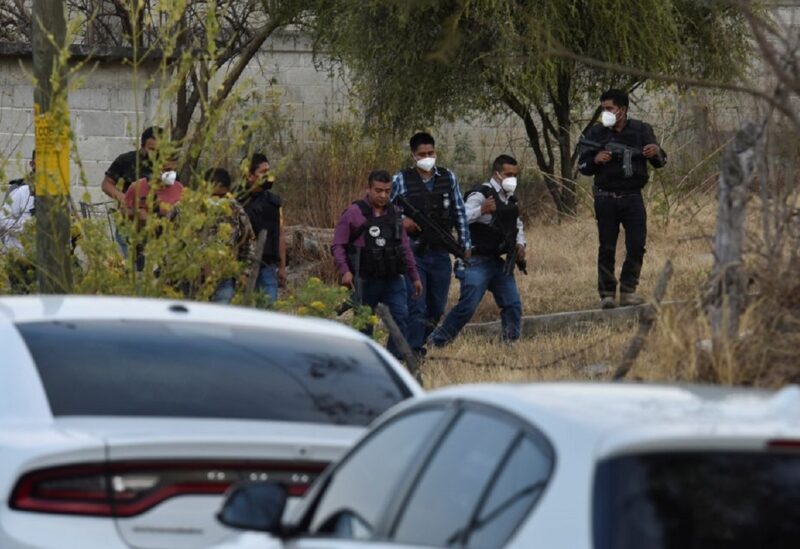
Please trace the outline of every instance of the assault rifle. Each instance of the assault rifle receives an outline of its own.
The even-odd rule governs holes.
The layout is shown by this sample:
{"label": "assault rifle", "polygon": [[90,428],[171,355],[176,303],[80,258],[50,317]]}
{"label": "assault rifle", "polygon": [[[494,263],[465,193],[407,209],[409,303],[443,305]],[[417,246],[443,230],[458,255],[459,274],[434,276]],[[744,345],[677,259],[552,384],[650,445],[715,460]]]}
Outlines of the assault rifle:
{"label": "assault rifle", "polygon": [[348,297],[336,310],[337,316],[341,316],[346,312],[361,305],[360,261],[361,248],[353,246],[351,253],[348,253],[349,264],[353,273],[353,284],[354,288],[350,291]]}
{"label": "assault rifle", "polygon": [[452,234],[445,230],[426,213],[413,206],[403,195],[398,194],[394,199],[403,210],[403,213],[409,217],[421,228],[422,232],[433,235],[438,242],[442,244],[449,253],[462,260],[468,263],[464,250],[453,237]]}
{"label": "assault rifle", "polygon": [[613,159],[622,162],[624,175],[625,179],[633,176],[633,168],[632,161],[634,158],[643,157],[643,151],[620,143],[614,142],[602,143],[580,137],[578,144],[588,150],[596,153],[605,150],[611,153]]}
{"label": "assault rifle", "polygon": [[503,269],[503,273],[508,276],[513,275],[514,269],[516,267],[526,275],[528,274],[527,269],[527,262],[524,258],[520,259],[518,257],[518,250],[516,240],[518,230],[514,233],[514,237],[507,247],[506,256]]}

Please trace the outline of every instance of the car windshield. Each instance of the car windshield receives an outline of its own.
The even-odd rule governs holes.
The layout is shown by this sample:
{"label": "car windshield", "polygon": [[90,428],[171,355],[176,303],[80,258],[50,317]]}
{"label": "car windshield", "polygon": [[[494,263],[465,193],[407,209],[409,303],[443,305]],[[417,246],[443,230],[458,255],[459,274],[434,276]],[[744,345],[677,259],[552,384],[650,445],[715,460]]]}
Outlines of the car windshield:
{"label": "car windshield", "polygon": [[800,536],[800,452],[687,452],[683,453],[663,453],[613,458],[600,464],[596,472],[594,498],[594,549],[707,549],[712,548],[741,549],[758,547],[776,549],[797,547]]}
{"label": "car windshield", "polygon": [[410,395],[408,389],[380,356],[365,341],[295,331],[185,322],[119,320],[21,323],[17,326],[33,357],[54,415],[145,416],[271,420],[364,426],[389,407]]}

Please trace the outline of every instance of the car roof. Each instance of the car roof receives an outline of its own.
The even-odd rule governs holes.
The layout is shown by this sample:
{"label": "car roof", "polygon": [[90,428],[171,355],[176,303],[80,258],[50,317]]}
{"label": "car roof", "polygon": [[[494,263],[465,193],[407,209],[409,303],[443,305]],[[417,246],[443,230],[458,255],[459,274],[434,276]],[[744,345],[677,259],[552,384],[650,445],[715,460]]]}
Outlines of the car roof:
{"label": "car roof", "polygon": [[369,339],[341,323],[319,319],[305,318],[251,308],[178,300],[150,298],[105,296],[44,295],[0,297],[0,317],[14,323],[22,323],[61,320],[102,320],[107,319],[180,321],[256,327],[308,332],[318,335],[328,335],[352,339]]}
{"label": "car roof", "polygon": [[523,384],[480,384],[442,389],[429,393],[427,399],[466,399],[504,409],[536,425],[553,438],[582,436],[592,446],[604,439],[613,439],[618,445],[631,443],[630,437],[711,437],[734,433],[751,434],[770,427],[763,435],[800,437],[800,386],[788,386],[778,391],[698,385],[615,383],[556,382]]}

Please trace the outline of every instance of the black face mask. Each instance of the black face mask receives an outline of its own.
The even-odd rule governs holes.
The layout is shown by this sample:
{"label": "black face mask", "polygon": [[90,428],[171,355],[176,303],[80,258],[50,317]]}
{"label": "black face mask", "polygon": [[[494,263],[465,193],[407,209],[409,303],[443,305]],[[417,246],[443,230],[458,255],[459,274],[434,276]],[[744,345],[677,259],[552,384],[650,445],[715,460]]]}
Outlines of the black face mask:
{"label": "black face mask", "polygon": [[274,184],[275,180],[274,175],[268,174],[260,179],[259,184],[260,187],[266,190],[271,190]]}

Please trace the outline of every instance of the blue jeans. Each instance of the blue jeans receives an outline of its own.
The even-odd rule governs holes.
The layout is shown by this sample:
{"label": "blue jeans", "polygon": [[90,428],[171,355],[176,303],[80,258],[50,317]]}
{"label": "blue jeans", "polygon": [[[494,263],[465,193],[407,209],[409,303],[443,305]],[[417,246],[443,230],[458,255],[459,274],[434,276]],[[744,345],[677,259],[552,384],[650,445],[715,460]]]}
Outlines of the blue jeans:
{"label": "blue jeans", "polygon": [[258,276],[256,282],[255,289],[264,293],[270,298],[270,303],[273,304],[277,301],[278,295],[278,288],[277,265],[262,265],[259,270]]}
{"label": "blue jeans", "polygon": [[503,273],[504,261],[498,257],[473,256],[465,269],[457,272],[456,276],[462,285],[459,301],[448,314],[441,325],[431,334],[431,341],[436,347],[444,346],[455,338],[472,317],[486,291],[491,291],[497,304],[501,308],[502,338],[506,341],[519,340],[521,324],[521,301],[513,274],[507,275]]}
{"label": "blue jeans", "polygon": [[422,295],[414,300],[413,282],[405,276],[408,305],[409,322],[407,339],[412,350],[418,353],[422,351],[425,341],[435,328],[443,314],[447,302],[449,289],[451,281],[452,265],[449,254],[445,251],[430,251],[424,255],[415,255],[416,264],[422,285]]}
{"label": "blue jeans", "polygon": [[211,299],[212,302],[219,303],[230,303],[235,293],[235,281],[232,277],[221,281],[218,285]]}
{"label": "blue jeans", "polygon": [[[360,296],[362,304],[370,306],[374,310],[379,303],[385,304],[388,308],[401,333],[407,338],[408,318],[406,287],[403,276],[399,275],[391,278],[369,278],[361,280],[360,291]],[[402,358],[397,348],[397,344],[390,338],[387,348],[395,357]],[[369,335],[372,331],[371,327],[364,332]]]}
{"label": "blue jeans", "polygon": [[118,229],[115,228],[114,238],[118,245],[120,249],[122,255],[125,260],[128,256],[128,244],[124,237],[120,234]]}

